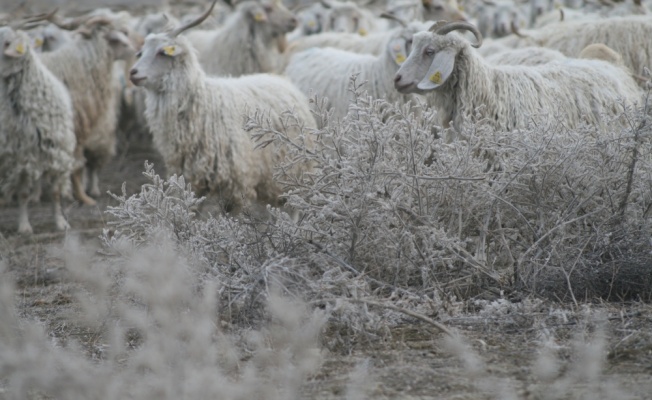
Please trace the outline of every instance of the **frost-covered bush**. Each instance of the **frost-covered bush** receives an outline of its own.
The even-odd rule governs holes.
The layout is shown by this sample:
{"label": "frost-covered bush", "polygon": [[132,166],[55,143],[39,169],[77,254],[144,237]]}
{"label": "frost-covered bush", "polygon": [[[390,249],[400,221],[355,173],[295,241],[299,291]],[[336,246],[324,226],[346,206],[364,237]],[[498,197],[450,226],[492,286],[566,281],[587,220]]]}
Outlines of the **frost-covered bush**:
{"label": "frost-covered bush", "polygon": [[[287,208],[295,211],[299,218],[292,218],[282,211],[269,208],[269,217],[260,219],[251,214],[199,218],[190,211],[198,200],[174,177],[166,182],[147,169],[153,184],[144,186],[140,195],[119,198],[121,204],[109,209],[114,229],[103,236],[108,250],[119,252],[120,243],[149,244],[154,232],[169,231],[178,249],[195,261],[195,272],[214,276],[225,285],[221,294],[239,321],[251,321],[271,286],[279,287],[287,294],[312,300],[313,304],[326,305],[345,329],[372,331],[394,320],[385,313],[382,318],[362,305],[337,300],[382,300],[428,314],[436,313],[440,304],[486,292],[498,296],[522,289],[533,290],[545,296],[573,299],[578,283],[587,276],[619,278],[612,271],[630,268],[632,273],[651,274],[641,267],[651,261],[649,210],[652,206],[650,120],[646,103],[639,109],[623,109],[621,116],[631,121],[629,129],[615,128],[599,134],[591,127],[569,130],[552,115],[545,119],[533,119],[529,128],[512,132],[500,132],[481,122],[463,132],[453,132],[434,126],[435,112],[422,105],[395,105],[367,97],[353,79],[351,89],[355,95],[347,116],[341,121],[332,120],[321,99],[313,99],[318,124],[323,127],[314,133],[315,150],[291,141],[292,163],[310,161],[315,172],[298,176],[288,173],[290,165],[278,167],[275,178],[291,189],[285,195]],[[292,141],[285,133],[270,128],[263,115],[249,114],[246,125],[261,145],[273,140]],[[650,295],[645,286],[625,288],[611,281],[609,294],[596,285],[580,295],[595,297]]]}

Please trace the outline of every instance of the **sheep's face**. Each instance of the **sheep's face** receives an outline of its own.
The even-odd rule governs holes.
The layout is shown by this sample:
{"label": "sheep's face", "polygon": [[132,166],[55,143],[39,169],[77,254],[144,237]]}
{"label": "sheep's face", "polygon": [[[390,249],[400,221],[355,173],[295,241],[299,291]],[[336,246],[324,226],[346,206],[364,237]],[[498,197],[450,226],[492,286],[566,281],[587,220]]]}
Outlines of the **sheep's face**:
{"label": "sheep's face", "polygon": [[494,15],[494,21],[493,34],[497,37],[502,37],[508,35],[512,32],[512,24],[519,28],[523,28],[526,27],[527,22],[525,18],[518,10],[515,6],[506,6],[498,7]]}
{"label": "sheep's face", "polygon": [[366,26],[362,11],[360,9],[356,4],[349,2],[336,4],[338,6],[331,6],[327,14],[327,30],[329,31],[343,33],[358,33],[363,36],[367,34],[369,30],[369,26]]}
{"label": "sheep's face", "polygon": [[300,13],[299,17],[304,35],[310,35],[322,32],[323,28],[323,22],[325,17],[326,11],[320,4],[314,4],[314,5]]}
{"label": "sheep's face", "polygon": [[451,1],[441,0],[428,0],[422,2],[425,9],[427,19],[435,21],[439,20],[454,21],[466,21],[462,11],[454,6]]}
{"label": "sheep's face", "polygon": [[395,75],[394,86],[400,93],[424,93],[438,88],[446,82],[453,72],[457,55],[465,45],[465,39],[455,33],[444,35],[434,34],[430,32],[418,32],[413,37],[412,51]]}
{"label": "sheep's face", "polygon": [[128,36],[128,32],[123,31],[115,29],[112,29],[105,34],[105,37],[109,44],[113,52],[115,60],[130,60],[134,55],[136,51],[134,45]]}
{"label": "sheep's face", "polygon": [[418,32],[427,30],[430,24],[429,23],[413,22],[406,27],[397,32],[397,34],[392,38],[388,42],[386,50],[389,56],[394,62],[398,66],[404,63],[411,51],[413,39],[413,35]]}
{"label": "sheep's face", "polygon": [[31,49],[31,40],[25,32],[19,31],[17,32],[8,27],[2,27],[0,30],[0,43],[2,43],[2,53],[0,56],[0,72],[4,78],[21,70],[23,65],[22,61]]}
{"label": "sheep's face", "polygon": [[151,34],[147,36],[141,50],[136,54],[137,60],[130,71],[130,79],[134,85],[143,87],[153,91],[158,91],[162,90],[163,84],[171,72],[181,64],[185,63],[187,58],[192,55],[189,49],[191,49],[190,45],[184,37],[171,38],[165,34]]}
{"label": "sheep's face", "polygon": [[297,27],[298,23],[297,18],[279,1],[273,0],[263,2],[253,1],[248,1],[241,3],[238,9],[248,18],[253,26],[267,33],[268,37],[276,37],[292,31]]}
{"label": "sheep's face", "polygon": [[43,41],[42,46],[42,52],[49,52],[54,51],[65,45],[73,40],[69,32],[62,29],[53,24],[48,24],[43,28],[42,33],[42,37]]}
{"label": "sheep's face", "polygon": [[[403,21],[409,22],[410,21],[417,21],[423,19],[423,6],[420,0],[412,1],[398,2],[391,5],[387,8],[387,13],[394,16]],[[392,27],[399,26],[399,22],[389,20],[389,26]]]}

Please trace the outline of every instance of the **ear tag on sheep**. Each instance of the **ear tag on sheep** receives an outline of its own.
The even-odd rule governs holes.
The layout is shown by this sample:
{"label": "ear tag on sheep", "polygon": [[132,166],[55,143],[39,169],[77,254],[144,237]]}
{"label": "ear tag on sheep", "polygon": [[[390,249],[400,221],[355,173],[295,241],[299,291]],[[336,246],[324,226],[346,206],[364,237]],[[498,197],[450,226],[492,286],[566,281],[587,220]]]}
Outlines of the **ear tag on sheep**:
{"label": "ear tag on sheep", "polygon": [[312,20],[311,20],[307,22],[307,26],[310,28],[314,28],[316,26],[316,22]]}
{"label": "ear tag on sheep", "polygon": [[23,55],[25,52],[25,45],[22,43],[17,43],[16,47],[15,45],[15,50],[19,55]]}
{"label": "ear tag on sheep", "polygon": [[174,56],[176,53],[176,46],[170,45],[168,46],[163,47],[163,52],[168,56]]}
{"label": "ear tag on sheep", "polygon": [[256,12],[254,15],[254,20],[257,22],[265,22],[267,19],[266,15],[262,12]]}
{"label": "ear tag on sheep", "polygon": [[401,53],[398,53],[395,58],[395,60],[396,64],[400,65],[401,64],[405,61],[406,57]]}
{"label": "ear tag on sheep", "polygon": [[454,49],[448,48],[439,52],[435,55],[428,71],[422,81],[417,84],[417,88],[421,90],[433,90],[445,83],[453,71],[455,60],[457,53]]}
{"label": "ear tag on sheep", "polygon": [[367,31],[366,29],[362,28],[361,27],[358,31],[359,35],[362,36],[366,36],[368,32]]}
{"label": "ear tag on sheep", "polygon": [[43,39],[39,38],[35,38],[34,42],[34,46],[37,48],[38,48],[42,47],[43,43]]}

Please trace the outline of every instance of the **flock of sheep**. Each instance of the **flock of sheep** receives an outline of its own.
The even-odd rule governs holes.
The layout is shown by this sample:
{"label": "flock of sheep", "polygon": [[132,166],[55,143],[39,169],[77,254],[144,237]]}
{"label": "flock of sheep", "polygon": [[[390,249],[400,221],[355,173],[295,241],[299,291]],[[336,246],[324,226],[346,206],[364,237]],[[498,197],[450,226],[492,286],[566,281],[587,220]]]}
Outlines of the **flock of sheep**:
{"label": "flock of sheep", "polygon": [[[38,200],[44,187],[51,193],[57,230],[69,228],[61,207],[61,197],[70,193],[82,204],[93,205],[101,192],[97,172],[116,154],[116,131],[122,110],[151,132],[156,149],[162,154],[169,174],[183,175],[199,195],[217,195],[234,213],[250,202],[276,204],[284,187],[273,179],[273,169],[287,157],[283,142],[258,147],[244,126],[244,116],[256,111],[263,114],[273,129],[279,130],[311,147],[316,145],[302,132],[318,128],[307,96],[314,94],[328,98],[335,122],[346,115],[351,93],[347,90],[351,75],[358,74],[370,96],[396,102],[420,100],[437,111],[441,126],[458,130],[481,119],[503,130],[525,128],[533,115],[554,115],[571,128],[586,124],[601,128],[625,106],[640,102],[648,85],[652,53],[652,15],[643,0],[522,0],[374,0],[359,2],[332,0],[245,0],[217,5],[215,0],[198,14],[175,15],[176,8],[140,15],[102,9],[76,17],[62,17],[59,12],[21,17],[13,14],[0,14],[0,162],[0,202],[18,201],[19,211],[18,232],[29,233],[28,202]],[[294,172],[299,175],[313,168],[308,164],[296,164]]]}

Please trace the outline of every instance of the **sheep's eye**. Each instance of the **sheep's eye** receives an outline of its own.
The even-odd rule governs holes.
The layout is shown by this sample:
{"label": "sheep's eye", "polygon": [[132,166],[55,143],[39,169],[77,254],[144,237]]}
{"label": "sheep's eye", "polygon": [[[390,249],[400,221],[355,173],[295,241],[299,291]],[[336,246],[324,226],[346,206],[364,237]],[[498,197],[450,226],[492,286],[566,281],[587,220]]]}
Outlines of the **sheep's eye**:
{"label": "sheep's eye", "polygon": [[8,48],[10,44],[9,40],[8,42],[7,40],[4,44],[4,48]]}
{"label": "sheep's eye", "polygon": [[141,58],[142,54],[142,51],[138,51],[135,56],[137,57],[135,58]]}
{"label": "sheep's eye", "polygon": [[270,5],[265,5],[264,8],[265,12],[269,14],[270,13],[273,11],[273,7]]}
{"label": "sheep's eye", "polygon": [[443,11],[443,6],[438,5],[433,7],[435,11],[439,11],[437,12]]}
{"label": "sheep's eye", "polygon": [[433,56],[435,53],[434,49],[431,49],[429,48],[425,50],[425,55],[428,56]]}

